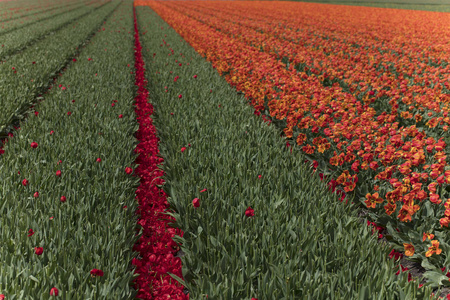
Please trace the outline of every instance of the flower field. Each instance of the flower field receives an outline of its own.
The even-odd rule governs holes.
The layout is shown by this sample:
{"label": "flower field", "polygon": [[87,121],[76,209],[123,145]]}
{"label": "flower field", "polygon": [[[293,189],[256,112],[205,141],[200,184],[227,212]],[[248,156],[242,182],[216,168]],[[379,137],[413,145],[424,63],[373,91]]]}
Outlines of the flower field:
{"label": "flower field", "polygon": [[25,299],[435,299],[448,296],[450,259],[450,167],[447,163],[450,117],[449,45],[450,17],[447,13],[308,3],[262,1],[166,1],[70,0],[48,1],[13,0],[0,3],[0,273],[0,300]]}

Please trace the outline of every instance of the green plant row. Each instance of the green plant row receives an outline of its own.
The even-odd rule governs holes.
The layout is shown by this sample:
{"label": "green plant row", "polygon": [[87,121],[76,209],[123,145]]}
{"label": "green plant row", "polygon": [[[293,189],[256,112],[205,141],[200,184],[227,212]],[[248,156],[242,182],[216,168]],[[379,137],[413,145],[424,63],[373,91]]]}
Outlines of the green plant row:
{"label": "green plant row", "polygon": [[446,12],[450,12],[450,6],[447,2],[443,1],[434,1],[432,2],[420,0],[411,0],[399,1],[377,0],[366,1],[356,0],[337,0],[339,1],[331,0],[294,0],[301,2],[309,2],[327,4],[343,5],[360,6],[375,7],[395,9],[422,10],[427,11]]}
{"label": "green plant row", "polygon": [[78,7],[70,9],[67,9],[62,13],[58,15],[19,29],[10,32],[0,36],[2,45],[0,49],[0,58],[7,61],[9,60],[9,56],[34,43],[36,40],[41,39],[55,31],[69,24],[90,12],[91,12],[102,4],[98,2],[91,6],[82,5]]}
{"label": "green plant row", "polygon": [[21,18],[30,16],[34,16],[39,14],[67,6],[67,1],[44,1],[37,3],[36,1],[30,0],[20,1],[16,0],[14,1],[8,1],[2,2],[0,9],[0,22],[4,23]]}
{"label": "green plant row", "polygon": [[[67,5],[46,10],[41,13],[37,13],[32,15],[5,22],[3,22],[0,31],[0,35],[3,35],[12,31],[33,25],[58,16],[59,15],[78,8],[87,6],[87,2],[82,2],[78,0],[67,4]],[[2,43],[4,46],[4,38],[2,38]]]}
{"label": "green plant row", "polygon": [[81,16],[70,23],[65,25],[54,33],[34,44],[29,46],[23,51],[13,56],[0,65],[0,138],[4,137],[10,131],[17,122],[22,119],[36,100],[35,98],[44,93],[53,79],[64,67],[67,63],[77,52],[79,47],[94,33],[104,20],[118,5],[119,1],[114,1],[102,5],[89,13]]}
{"label": "green plant row", "polygon": [[[7,300],[20,299],[34,300],[51,298],[50,293],[52,288],[58,289],[58,299],[133,299],[136,293],[130,286],[133,275],[130,262],[135,255],[131,249],[136,240],[135,191],[139,181],[126,173],[125,168],[131,166],[136,157],[133,151],[137,143],[132,134],[137,130],[133,102],[135,92],[133,68],[134,52],[132,2],[116,1],[120,5],[101,27],[105,29],[98,32],[70,65],[38,106],[39,116],[31,115],[21,123],[21,129],[4,145],[5,154],[0,157],[0,291]],[[97,26],[101,20],[98,15]],[[62,90],[60,84],[68,89]]]}
{"label": "green plant row", "polygon": [[161,141],[160,148],[165,160],[163,168],[166,173],[164,189],[170,197],[169,201],[174,208],[175,226],[184,231],[184,236],[176,240],[182,244],[183,277],[192,299],[350,299],[429,299],[432,289],[426,285],[418,290],[419,280],[408,282],[406,273],[395,274],[400,264],[389,259],[387,246],[379,243],[368,228],[359,220],[352,204],[342,205],[337,198],[303,162],[305,158],[299,153],[291,153],[280,138],[280,132],[253,115],[253,109],[219,76],[217,72],[148,7],[137,9],[151,100],[155,108],[154,120]]}

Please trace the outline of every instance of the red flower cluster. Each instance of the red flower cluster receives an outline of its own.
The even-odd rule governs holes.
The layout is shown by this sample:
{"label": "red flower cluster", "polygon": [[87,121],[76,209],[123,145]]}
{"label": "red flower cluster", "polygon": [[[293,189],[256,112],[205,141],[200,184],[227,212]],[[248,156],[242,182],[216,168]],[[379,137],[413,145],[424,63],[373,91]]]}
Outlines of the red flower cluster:
{"label": "red flower cluster", "polygon": [[133,249],[140,254],[139,258],[133,259],[133,263],[136,267],[135,272],[140,275],[134,281],[138,293],[137,298],[144,299],[190,299],[183,291],[183,286],[171,278],[167,273],[173,273],[182,279],[181,266],[181,258],[175,257],[180,247],[171,239],[176,235],[184,235],[181,230],[169,227],[168,217],[164,214],[168,208],[166,194],[159,187],[164,181],[160,178],[164,173],[157,167],[164,161],[159,155],[158,140],[153,122],[150,116],[153,112],[153,107],[148,101],[148,92],[145,87],[147,83],[144,74],[144,63],[142,57],[135,12],[134,10],[135,34],[135,54],[136,84],[138,88],[138,94],[135,100],[137,120],[140,126],[136,134],[137,138],[140,142],[135,150],[139,155],[136,161],[138,166],[135,170],[135,174],[141,177],[141,183],[136,192],[139,205],[137,212],[139,216],[138,223],[143,227],[143,234]]}

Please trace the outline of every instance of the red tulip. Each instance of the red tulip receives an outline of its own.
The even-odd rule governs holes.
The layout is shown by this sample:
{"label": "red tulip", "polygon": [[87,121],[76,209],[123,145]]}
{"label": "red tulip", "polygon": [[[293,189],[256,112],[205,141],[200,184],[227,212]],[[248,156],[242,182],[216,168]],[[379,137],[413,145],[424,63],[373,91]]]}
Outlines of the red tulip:
{"label": "red tulip", "polygon": [[59,291],[58,290],[56,287],[53,287],[50,291],[50,296],[58,296]]}
{"label": "red tulip", "polygon": [[33,148],[37,148],[38,146],[39,145],[35,142],[32,142],[30,146]]}
{"label": "red tulip", "polygon": [[29,229],[28,234],[27,236],[30,237],[35,233],[32,229]]}
{"label": "red tulip", "polygon": [[199,192],[202,193],[207,191],[207,189],[206,189],[207,188],[203,189]]}
{"label": "red tulip", "polygon": [[23,186],[27,186],[29,182],[27,179],[23,179],[22,184]]}
{"label": "red tulip", "polygon": [[56,176],[60,177],[61,175],[61,171],[59,170],[56,171]]}
{"label": "red tulip", "polygon": [[179,98],[180,98],[181,100],[182,96],[180,93],[178,97]]}
{"label": "red tulip", "polygon": [[197,75],[194,75],[193,78],[196,79],[197,77]]}
{"label": "red tulip", "polygon": [[97,162],[101,162],[102,161],[101,158],[97,158],[96,160]]}
{"label": "red tulip", "polygon": [[133,169],[129,167],[127,167],[126,166],[125,171],[127,174],[131,174],[133,171]]}
{"label": "red tulip", "polygon": [[196,198],[194,198],[192,202],[193,206],[196,208],[198,208],[200,205],[200,199]]}
{"label": "red tulip", "polygon": [[102,270],[96,269],[92,269],[90,272],[91,276],[93,277],[97,276],[102,277],[104,274]]}
{"label": "red tulip", "polygon": [[66,202],[66,197],[65,196],[61,196],[60,201],[62,202]]}
{"label": "red tulip", "polygon": [[119,117],[120,119],[123,118],[123,114],[119,114]]}
{"label": "red tulip", "polygon": [[186,147],[182,147],[181,150],[181,152],[184,152],[186,149]]}
{"label": "red tulip", "polygon": [[43,247],[35,247],[34,250],[35,250],[35,254],[38,255],[42,255],[43,253]]}
{"label": "red tulip", "polygon": [[51,135],[55,132],[53,131],[54,130],[50,131],[50,135]]}
{"label": "red tulip", "polygon": [[33,194],[34,198],[38,198],[39,196],[39,192],[36,192]]}
{"label": "red tulip", "polygon": [[250,206],[246,209],[245,214],[247,217],[253,217],[254,215],[254,208],[253,210]]}
{"label": "red tulip", "polygon": [[69,112],[67,112],[67,115],[70,116],[72,114],[69,110]]}

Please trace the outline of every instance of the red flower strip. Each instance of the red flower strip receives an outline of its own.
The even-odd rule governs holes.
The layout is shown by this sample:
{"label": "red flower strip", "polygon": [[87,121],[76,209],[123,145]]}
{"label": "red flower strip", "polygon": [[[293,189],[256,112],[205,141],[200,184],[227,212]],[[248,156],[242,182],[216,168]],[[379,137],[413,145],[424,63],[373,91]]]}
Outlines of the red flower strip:
{"label": "red flower strip", "polygon": [[175,229],[168,226],[173,219],[164,214],[168,208],[167,195],[158,186],[164,182],[161,176],[165,173],[156,167],[164,161],[159,155],[158,140],[153,122],[150,116],[153,112],[153,107],[148,101],[148,92],[146,88],[147,82],[144,75],[145,69],[142,57],[135,8],[134,11],[135,41],[135,83],[138,87],[138,92],[135,101],[135,110],[139,127],[136,136],[140,142],[135,150],[139,155],[135,162],[138,166],[134,173],[142,179],[136,193],[139,206],[136,213],[140,216],[138,222],[143,228],[143,234],[135,245],[133,250],[139,253],[139,257],[131,262],[136,266],[135,273],[140,275],[133,281],[138,292],[137,298],[144,299],[189,299],[189,295],[183,294],[184,287],[168,275],[169,271],[182,279],[181,264],[181,259],[175,256],[179,249],[178,245],[171,239],[176,235],[182,236],[183,232],[179,229]]}

